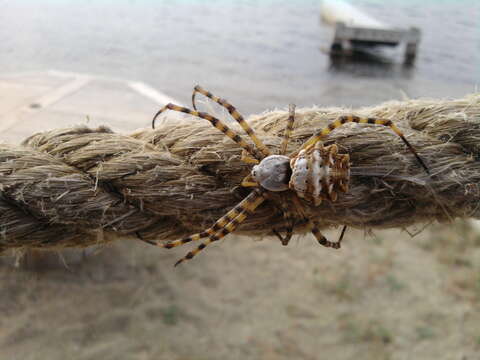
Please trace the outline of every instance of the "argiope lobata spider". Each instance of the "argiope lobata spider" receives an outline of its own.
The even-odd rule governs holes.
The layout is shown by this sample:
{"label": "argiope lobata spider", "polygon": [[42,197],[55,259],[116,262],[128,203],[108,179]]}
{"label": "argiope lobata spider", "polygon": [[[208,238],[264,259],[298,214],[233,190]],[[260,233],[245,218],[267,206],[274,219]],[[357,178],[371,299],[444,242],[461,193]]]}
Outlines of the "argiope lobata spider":
{"label": "argiope lobata spider", "polygon": [[[335,202],[339,192],[347,192],[350,178],[349,154],[339,154],[337,144],[324,146],[321,139],[335,129],[347,123],[375,124],[390,127],[403,141],[425,171],[429,173],[428,168],[400,130],[391,120],[371,118],[363,118],[351,115],[340,117],[325,128],[318,131],[296,151],[289,156],[285,155],[295,119],[295,105],[289,105],[289,116],[279,154],[271,154],[270,150],[265,146],[235,107],[225,100],[217,97],[199,86],[195,86],[192,97],[193,110],[170,103],[157,112],[152,121],[152,129],[158,116],[167,110],[171,110],[186,113],[206,120],[243,148],[242,161],[254,165],[250,174],[244,178],[241,184],[244,187],[252,187],[253,191],[231,210],[219,219],[209,228],[201,232],[179,240],[163,243],[147,242],[168,249],[205,238],[207,239],[184,257],[176,262],[175,266],[186,260],[191,259],[211,243],[219,240],[232,232],[267,199],[275,202],[282,211],[287,224],[284,238],[274,228],[273,233],[281,240],[283,245],[287,245],[293,235],[294,223],[290,207],[287,201],[287,192],[294,192],[293,205],[302,214],[316,239],[322,246],[340,249],[345,227],[337,243],[327,240],[320,231],[318,223],[301,210],[302,206],[300,198],[317,207],[324,200]],[[195,97],[197,93],[204,95],[225,108],[252,140],[256,147],[251,146],[238,134],[217,118],[207,113],[197,111],[195,104]]]}

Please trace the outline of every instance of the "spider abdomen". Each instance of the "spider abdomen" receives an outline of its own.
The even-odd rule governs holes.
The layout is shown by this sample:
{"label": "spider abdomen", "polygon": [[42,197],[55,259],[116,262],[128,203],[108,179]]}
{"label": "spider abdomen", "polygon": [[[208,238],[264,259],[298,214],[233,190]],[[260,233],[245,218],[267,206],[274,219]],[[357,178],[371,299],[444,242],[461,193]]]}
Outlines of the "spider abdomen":
{"label": "spider abdomen", "polygon": [[289,188],[294,191],[299,197],[304,198],[308,201],[313,202],[316,206],[320,204],[322,200],[336,201],[338,193],[348,191],[348,186],[350,174],[349,154],[338,154],[338,148],[335,144],[325,147],[321,142],[317,142],[315,146],[300,151],[297,156],[291,158],[290,163],[292,174],[289,183]]}

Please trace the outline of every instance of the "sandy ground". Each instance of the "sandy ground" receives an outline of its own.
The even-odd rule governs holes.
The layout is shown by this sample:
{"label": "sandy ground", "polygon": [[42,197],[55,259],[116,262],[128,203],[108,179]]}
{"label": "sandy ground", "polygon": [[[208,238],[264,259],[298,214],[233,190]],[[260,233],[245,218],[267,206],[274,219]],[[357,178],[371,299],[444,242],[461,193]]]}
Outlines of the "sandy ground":
{"label": "sandy ground", "polygon": [[[172,250],[157,249],[136,241],[120,241],[106,248],[66,254],[63,259],[58,255],[30,254],[15,267],[13,258],[4,258],[0,269],[2,289],[0,300],[0,359],[179,359],[417,359],[480,359],[480,315],[478,307],[480,299],[480,237],[465,222],[452,226],[435,226],[413,238],[396,230],[377,232],[372,236],[356,231],[349,232],[343,250],[335,251],[319,247],[310,235],[294,239],[288,247],[283,247],[275,240],[256,241],[231,236],[183,266],[173,268],[174,261],[186,252],[185,247]],[[336,231],[328,234],[334,238]]]}

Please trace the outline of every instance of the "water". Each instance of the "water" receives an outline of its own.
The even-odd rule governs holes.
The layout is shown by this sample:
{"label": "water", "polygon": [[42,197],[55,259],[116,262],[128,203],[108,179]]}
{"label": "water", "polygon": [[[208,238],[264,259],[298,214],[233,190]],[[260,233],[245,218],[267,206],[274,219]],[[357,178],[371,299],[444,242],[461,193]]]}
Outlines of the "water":
{"label": "water", "polygon": [[451,1],[356,0],[352,2],[381,21],[404,27],[414,25],[422,28],[423,36],[417,60],[413,68],[403,68],[401,51],[395,51],[393,64],[347,63],[334,65],[322,49],[328,49],[334,29],[319,22],[319,1],[257,1],[253,0],[237,1],[206,0],[202,1],[104,0],[95,1],[49,0],[40,2],[23,0],[0,1],[0,73],[51,69],[98,74],[146,82],[184,103],[188,103],[192,88],[197,83],[230,100],[246,115],[277,107],[285,108],[291,101],[299,106],[322,105],[360,105],[401,98],[404,93],[410,96],[458,96],[474,90],[480,79],[480,6],[477,0]]}

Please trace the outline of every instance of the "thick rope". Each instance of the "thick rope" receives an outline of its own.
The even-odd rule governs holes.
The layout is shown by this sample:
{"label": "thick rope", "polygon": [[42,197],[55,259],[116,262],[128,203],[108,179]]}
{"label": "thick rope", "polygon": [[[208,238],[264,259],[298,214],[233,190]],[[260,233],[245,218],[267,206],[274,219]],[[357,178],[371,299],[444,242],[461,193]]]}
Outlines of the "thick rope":
{"label": "thick rope", "polygon": [[[191,117],[178,121],[178,113],[170,113],[170,120],[153,130],[143,129],[129,135],[116,134],[104,127],[93,129],[82,127],[54,130],[34,135],[24,141],[23,146],[0,145],[0,251],[15,248],[46,248],[81,247],[105,242],[122,237],[140,238],[146,240],[172,240],[203,230],[243,199],[251,190],[239,187],[242,178],[249,173],[251,166],[240,162],[241,149],[206,121]],[[350,110],[338,108],[297,110],[296,123],[289,149],[291,153],[317,130],[341,115],[349,114],[390,119],[399,126],[430,169],[432,175],[428,176],[400,139],[387,128],[368,125],[346,125],[332,132],[325,140],[326,144],[336,142],[342,153],[350,153],[353,172],[350,190],[334,203],[324,201],[319,207],[308,210],[323,227],[346,225],[359,228],[405,227],[414,223],[443,222],[458,218],[479,218],[480,142],[480,94],[453,101],[433,100],[416,100],[386,103],[375,107]],[[273,152],[278,151],[288,116],[288,111],[275,111],[252,117],[248,120],[260,137]],[[273,227],[281,229],[286,226],[280,210],[267,201],[240,228],[238,232],[251,235],[269,235]],[[296,232],[305,232],[300,220]]]}

